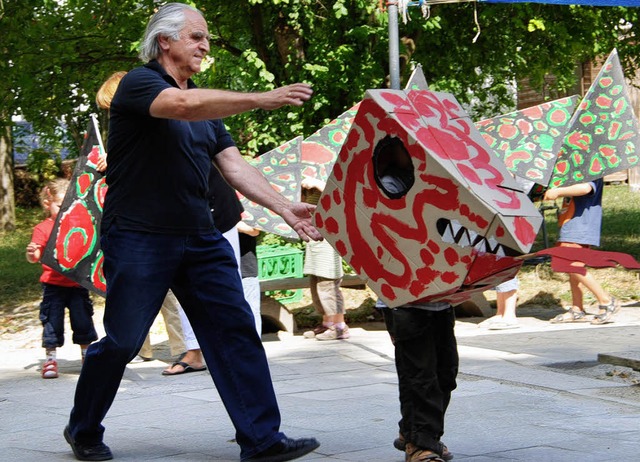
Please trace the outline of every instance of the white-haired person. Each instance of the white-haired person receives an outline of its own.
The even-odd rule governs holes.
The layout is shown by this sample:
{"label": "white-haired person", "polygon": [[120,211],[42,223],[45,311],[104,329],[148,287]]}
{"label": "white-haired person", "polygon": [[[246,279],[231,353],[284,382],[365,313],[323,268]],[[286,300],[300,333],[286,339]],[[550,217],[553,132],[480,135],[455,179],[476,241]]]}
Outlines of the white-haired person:
{"label": "white-haired person", "polygon": [[232,246],[215,228],[210,210],[207,183],[213,161],[228,184],[248,198],[278,213],[305,241],[322,237],[311,221],[314,206],[290,201],[275,191],[258,170],[246,163],[224,125],[222,118],[254,109],[274,110],[287,105],[300,106],[313,95],[309,84],[295,83],[264,92],[249,93],[197,88],[190,78],[201,70],[202,61],[209,51],[209,31],[202,12],[186,4],[170,3],[161,7],[151,18],[141,43],[140,58],[147,63],[128,72],[122,79],[111,103],[108,142],[109,163],[106,174],[107,190],[101,227],[101,244],[107,288],[104,319],[106,336],[89,348],[76,388],[73,408],[64,435],[78,460],[110,460],[113,456],[109,447],[103,443],[104,427],[102,423],[116,395],[127,363],[136,355],[169,289],[173,291],[191,322],[217,390],[233,423],[242,461],[284,461],[301,457],[320,446],[315,438],[290,439],[280,431],[280,414],[263,345],[256,331],[254,317],[245,298]]}

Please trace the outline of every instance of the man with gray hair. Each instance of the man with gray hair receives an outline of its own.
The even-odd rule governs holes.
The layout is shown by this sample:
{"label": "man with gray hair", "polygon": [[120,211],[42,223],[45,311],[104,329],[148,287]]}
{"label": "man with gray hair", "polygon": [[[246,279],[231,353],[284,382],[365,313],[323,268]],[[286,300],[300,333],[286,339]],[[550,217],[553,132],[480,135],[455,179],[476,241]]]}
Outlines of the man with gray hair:
{"label": "man with gray hair", "polygon": [[218,392],[233,423],[242,461],[276,462],[296,459],[320,446],[314,438],[290,439],[280,432],[280,415],[263,346],[255,328],[253,315],[244,295],[235,257],[228,241],[215,229],[208,203],[208,177],[213,161],[231,187],[278,214],[306,241],[322,239],[310,220],[315,207],[289,201],[274,190],[261,174],[244,160],[220,118],[255,109],[272,110],[287,105],[300,106],[313,95],[309,84],[296,83],[258,94],[196,88],[190,77],[200,71],[202,60],[210,50],[207,23],[199,11],[185,4],[171,3],[162,7],[150,20],[142,42],[140,57],[147,63],[126,73],[111,103],[108,145],[109,159],[106,175],[108,188],[103,211],[101,238],[107,287],[104,321],[106,336],[89,349],[77,385],[73,408],[64,435],[78,460],[111,460],[111,449],[104,444],[102,422],[114,400],[126,366],[139,350],[168,290],[172,289],[192,324]]}

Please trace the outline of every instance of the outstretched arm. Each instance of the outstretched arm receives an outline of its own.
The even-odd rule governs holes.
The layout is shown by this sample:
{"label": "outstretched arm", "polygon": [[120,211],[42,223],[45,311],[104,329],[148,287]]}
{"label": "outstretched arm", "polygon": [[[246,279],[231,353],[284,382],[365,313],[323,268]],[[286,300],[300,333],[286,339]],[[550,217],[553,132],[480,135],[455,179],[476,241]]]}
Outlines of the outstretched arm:
{"label": "outstretched arm", "polygon": [[265,92],[249,93],[210,89],[188,89],[168,88],[162,91],[151,104],[150,113],[153,117],[179,120],[194,121],[223,118],[256,109],[271,110],[277,109],[285,105],[302,106],[305,101],[309,100],[313,92],[309,84],[296,83]]}
{"label": "outstretched arm", "polygon": [[560,197],[570,197],[583,196],[591,193],[593,190],[592,186],[588,183],[581,183],[565,187],[561,187],[549,189],[545,192],[543,200],[555,200]]}
{"label": "outstretched arm", "polygon": [[215,156],[214,161],[227,182],[235,189],[251,200],[271,210],[282,217],[298,234],[303,241],[316,240],[322,240],[322,236],[313,225],[311,219],[316,206],[304,203],[290,201],[275,190],[260,172],[244,160],[236,147],[231,147],[222,151]]}

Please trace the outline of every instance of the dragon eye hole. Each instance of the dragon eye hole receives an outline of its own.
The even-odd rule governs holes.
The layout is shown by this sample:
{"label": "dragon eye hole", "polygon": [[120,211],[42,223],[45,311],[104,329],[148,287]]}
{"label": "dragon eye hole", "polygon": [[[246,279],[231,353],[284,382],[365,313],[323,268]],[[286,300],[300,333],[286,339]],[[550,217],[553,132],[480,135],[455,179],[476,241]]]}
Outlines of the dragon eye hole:
{"label": "dragon eye hole", "polygon": [[377,184],[390,199],[397,199],[406,195],[415,182],[414,169],[411,157],[403,143],[399,138],[388,135],[378,142],[374,150],[373,157],[375,179]]}

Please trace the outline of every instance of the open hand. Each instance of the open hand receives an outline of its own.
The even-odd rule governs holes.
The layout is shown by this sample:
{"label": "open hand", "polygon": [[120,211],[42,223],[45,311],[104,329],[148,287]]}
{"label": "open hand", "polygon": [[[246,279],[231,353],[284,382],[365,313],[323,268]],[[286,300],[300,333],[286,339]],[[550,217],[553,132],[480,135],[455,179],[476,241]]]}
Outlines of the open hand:
{"label": "open hand", "polygon": [[298,234],[303,241],[307,242],[311,240],[316,241],[324,240],[322,236],[312,223],[312,218],[317,206],[305,203],[296,202],[291,204],[290,207],[282,213],[282,217]]}
{"label": "open hand", "polygon": [[259,108],[266,110],[270,110],[277,109],[285,105],[301,106],[312,97],[313,91],[310,85],[303,83],[295,83],[293,84],[281,87],[275,89],[261,94],[260,99]]}

